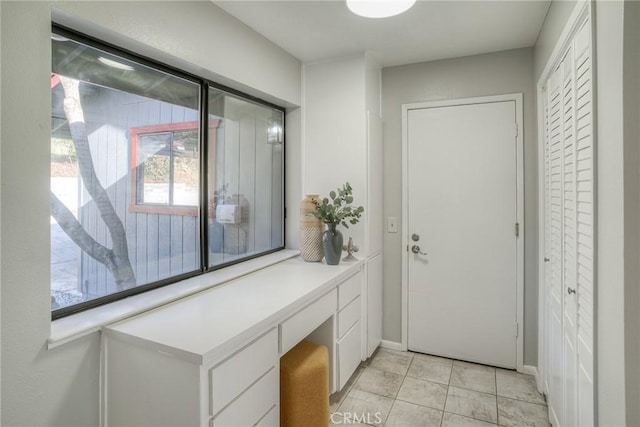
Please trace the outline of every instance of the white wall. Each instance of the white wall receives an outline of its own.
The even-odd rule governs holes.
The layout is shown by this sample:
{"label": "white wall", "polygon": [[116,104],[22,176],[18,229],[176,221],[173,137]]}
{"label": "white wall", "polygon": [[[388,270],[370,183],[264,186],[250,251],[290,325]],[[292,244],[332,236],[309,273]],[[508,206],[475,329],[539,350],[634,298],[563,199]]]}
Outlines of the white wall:
{"label": "white wall", "polygon": [[[384,217],[396,217],[401,221],[401,105],[405,103],[512,93],[524,93],[524,137],[525,235],[525,290],[524,361],[526,365],[537,365],[537,291],[537,216],[536,197],[537,191],[534,107],[533,56],[531,48],[454,59],[387,68],[382,69],[382,105],[384,124],[384,173],[385,177],[384,196]],[[401,234],[384,233],[384,340],[401,342]]]}
{"label": "white wall", "polygon": [[625,235],[624,200],[624,148],[623,125],[623,2],[598,2],[595,6],[596,38],[596,89],[597,109],[596,113],[597,135],[597,249],[598,256],[597,269],[597,388],[598,418],[600,425],[625,425],[625,420],[625,390],[624,317],[624,277],[625,269],[624,246]]}
{"label": "white wall", "polygon": [[[364,205],[367,193],[366,180],[366,151],[365,84],[365,56],[363,54],[304,66],[304,156],[304,193],[309,194],[318,194],[328,198],[328,192],[342,186],[347,180],[353,186],[354,206]],[[356,245],[364,247],[364,220],[346,230],[342,227],[345,243],[351,235]]]}
{"label": "white wall", "polygon": [[[100,338],[96,333],[52,350],[46,350],[50,327],[49,246],[50,44],[51,6],[55,6],[64,12],[55,14],[65,23],[133,50],[206,77],[220,77],[226,83],[241,89],[251,86],[257,94],[291,107],[300,104],[300,62],[208,2],[67,2],[63,3],[2,1],[0,37],[11,42],[3,43],[0,58],[2,65],[0,111],[3,120],[0,137],[0,224],[2,260],[0,265],[1,299],[2,368],[1,375],[2,411],[0,423],[4,426],[98,426]],[[300,117],[293,112],[288,116],[290,129]],[[294,133],[286,143],[299,146]]]}
{"label": "white wall", "polygon": [[534,75],[536,84],[540,77],[563,30],[577,2],[576,0],[563,0],[561,1],[552,1],[534,47]]}
{"label": "white wall", "polygon": [[86,1],[55,1],[54,6],[60,11],[55,13],[56,21],[62,24],[69,24],[81,31],[100,38],[107,38],[120,45],[192,72],[251,94],[280,104],[284,101],[292,106],[300,105],[300,61],[225,12],[206,1],[128,1],[121,4],[110,1]]}
{"label": "white wall", "polygon": [[299,219],[300,215],[299,210],[299,206],[303,197],[302,168],[302,152],[301,148],[302,132],[301,120],[302,116],[302,108],[288,110],[285,125],[285,137],[286,141],[285,152],[286,177],[285,190],[286,222],[285,223],[285,247],[298,249],[300,242]]}
{"label": "white wall", "polygon": [[373,117],[381,117],[381,68],[370,54],[365,54],[365,98],[366,96],[365,106],[372,116]]}

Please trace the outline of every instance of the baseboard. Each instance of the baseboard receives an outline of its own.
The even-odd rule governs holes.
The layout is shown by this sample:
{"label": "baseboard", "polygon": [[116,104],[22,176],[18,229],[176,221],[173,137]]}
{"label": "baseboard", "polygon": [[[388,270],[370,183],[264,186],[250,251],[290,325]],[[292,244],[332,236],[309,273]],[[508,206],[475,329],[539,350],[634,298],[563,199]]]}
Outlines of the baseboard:
{"label": "baseboard", "polygon": [[523,373],[526,374],[534,376],[535,379],[537,384],[538,374],[537,367],[532,365],[524,365],[523,368]]}
{"label": "baseboard", "polygon": [[402,344],[400,343],[395,342],[386,340],[381,340],[380,347],[383,348],[395,350],[400,351],[402,351]]}

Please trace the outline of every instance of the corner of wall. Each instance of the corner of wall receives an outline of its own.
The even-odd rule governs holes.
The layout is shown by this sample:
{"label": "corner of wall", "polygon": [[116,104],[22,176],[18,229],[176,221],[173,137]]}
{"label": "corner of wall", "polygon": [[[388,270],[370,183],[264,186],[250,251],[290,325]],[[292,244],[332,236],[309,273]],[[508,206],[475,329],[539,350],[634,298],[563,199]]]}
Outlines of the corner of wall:
{"label": "corner of wall", "polygon": [[638,146],[640,135],[640,55],[640,3],[636,1],[624,3],[623,91],[624,103],[624,142],[625,230],[625,288],[624,292],[625,312],[625,368],[627,405],[626,424],[630,426],[640,425],[640,385],[640,367],[637,363],[640,359],[640,292],[638,285],[640,281],[640,224],[638,220],[640,216],[640,150]]}
{"label": "corner of wall", "polygon": [[564,1],[552,1],[537,39],[534,48],[534,83],[537,83],[553,51],[554,47],[575,7],[578,2],[575,0],[566,0]]}
{"label": "corner of wall", "polygon": [[304,190],[302,177],[303,169],[303,121],[302,123],[303,112],[303,108],[297,108],[292,110],[288,110],[286,114],[286,126],[285,133],[286,137],[285,160],[286,169],[285,170],[285,205],[286,209],[285,228],[285,247],[291,249],[299,249],[299,207]]}
{"label": "corner of wall", "polygon": [[[0,376],[1,378],[2,366],[2,330],[0,327]],[[2,56],[0,53],[0,99],[2,99],[2,74],[1,76],[2,68]],[[0,273],[0,320],[2,317],[2,289],[1,270]],[[2,24],[1,26],[2,18],[2,2],[0,2],[0,46],[2,46],[2,30],[1,32]],[[1,149],[2,133],[2,110],[0,104],[0,147]],[[2,392],[0,386],[0,425],[2,425]],[[2,264],[1,260],[2,256],[1,245],[0,247],[0,268]],[[1,204],[1,197],[0,200],[0,225],[1,223],[1,211],[2,213]],[[0,158],[0,169],[1,167],[1,156]],[[1,169],[0,171],[0,178],[1,176]],[[0,189],[1,187],[1,180],[0,182]],[[0,148],[0,153],[2,151]],[[0,239],[1,242],[1,236]]]}
{"label": "corner of wall", "polygon": [[624,215],[625,205],[624,155],[623,66],[624,2],[594,2],[595,41],[596,137],[597,164],[596,169],[597,205],[597,270],[595,303],[596,307],[596,329],[597,423],[601,425],[625,425],[626,399],[625,349],[624,299],[625,283],[625,260],[624,254],[625,238]]}

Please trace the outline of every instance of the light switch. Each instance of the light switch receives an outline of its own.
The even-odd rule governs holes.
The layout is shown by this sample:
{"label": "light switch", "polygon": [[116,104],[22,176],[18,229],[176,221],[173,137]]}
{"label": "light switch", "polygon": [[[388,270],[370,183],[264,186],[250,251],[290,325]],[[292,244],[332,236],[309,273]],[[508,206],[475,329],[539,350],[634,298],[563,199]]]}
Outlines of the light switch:
{"label": "light switch", "polygon": [[398,231],[398,222],[397,217],[388,217],[387,224],[387,232],[390,233],[397,233]]}

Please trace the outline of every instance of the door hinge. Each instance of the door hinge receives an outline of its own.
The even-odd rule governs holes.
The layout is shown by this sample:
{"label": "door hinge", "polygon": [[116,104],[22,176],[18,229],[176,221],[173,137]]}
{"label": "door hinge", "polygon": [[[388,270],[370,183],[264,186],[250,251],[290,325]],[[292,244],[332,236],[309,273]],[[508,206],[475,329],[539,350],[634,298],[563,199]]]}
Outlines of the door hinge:
{"label": "door hinge", "polygon": [[520,231],[520,227],[519,223],[516,223],[515,226],[515,236],[518,237],[519,237]]}
{"label": "door hinge", "polygon": [[515,337],[517,338],[519,335],[519,326],[517,322],[515,324]]}
{"label": "door hinge", "polygon": [[515,136],[517,137],[519,133],[518,123],[515,123]]}

